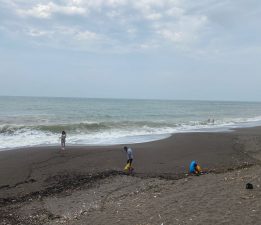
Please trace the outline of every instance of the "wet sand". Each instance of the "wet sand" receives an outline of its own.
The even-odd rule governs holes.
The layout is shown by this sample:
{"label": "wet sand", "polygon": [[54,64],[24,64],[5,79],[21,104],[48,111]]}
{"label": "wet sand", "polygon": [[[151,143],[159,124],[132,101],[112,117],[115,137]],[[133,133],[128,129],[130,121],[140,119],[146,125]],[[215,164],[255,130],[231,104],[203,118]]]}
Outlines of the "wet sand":
{"label": "wet sand", "polygon": [[[122,150],[123,146],[85,147],[68,146],[65,151],[61,151],[59,146],[53,147],[34,147],[0,152],[0,224],[129,224],[258,224],[261,220],[261,179],[261,127],[239,129],[234,132],[176,134],[167,139],[147,143],[130,145],[133,149],[135,158],[133,165],[135,169],[133,175],[124,174],[122,170],[126,161],[126,153]],[[197,177],[188,175],[188,165],[193,160],[197,160],[207,174]],[[254,190],[246,190],[245,185],[248,181],[254,184]]]}

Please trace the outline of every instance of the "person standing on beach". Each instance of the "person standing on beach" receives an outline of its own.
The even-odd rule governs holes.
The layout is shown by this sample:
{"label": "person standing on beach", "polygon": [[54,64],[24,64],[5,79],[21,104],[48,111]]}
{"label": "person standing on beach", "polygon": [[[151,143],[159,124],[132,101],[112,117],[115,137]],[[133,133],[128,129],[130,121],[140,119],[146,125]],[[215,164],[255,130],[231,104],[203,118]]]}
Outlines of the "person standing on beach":
{"label": "person standing on beach", "polygon": [[127,164],[131,165],[129,167],[131,170],[132,168],[133,156],[133,152],[131,148],[126,146],[124,146],[124,150],[126,151],[127,155]]}
{"label": "person standing on beach", "polygon": [[65,150],[66,134],[66,132],[64,131],[62,131],[61,140],[61,146],[62,150]]}

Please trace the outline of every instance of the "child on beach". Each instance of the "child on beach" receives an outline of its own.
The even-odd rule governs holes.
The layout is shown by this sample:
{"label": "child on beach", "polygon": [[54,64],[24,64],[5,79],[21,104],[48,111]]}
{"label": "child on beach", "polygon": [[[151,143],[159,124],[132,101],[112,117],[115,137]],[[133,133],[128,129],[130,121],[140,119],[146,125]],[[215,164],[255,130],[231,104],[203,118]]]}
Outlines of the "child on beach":
{"label": "child on beach", "polygon": [[197,163],[196,161],[192,161],[189,168],[189,172],[192,174],[200,175],[202,172],[201,168]]}
{"label": "child on beach", "polygon": [[133,157],[133,153],[131,148],[126,146],[124,146],[124,150],[126,151],[127,155],[127,164],[125,168],[125,169],[130,171],[130,173],[133,169],[132,167]]}
{"label": "child on beach", "polygon": [[62,150],[65,150],[66,134],[66,132],[64,131],[62,131],[61,140],[61,146]]}

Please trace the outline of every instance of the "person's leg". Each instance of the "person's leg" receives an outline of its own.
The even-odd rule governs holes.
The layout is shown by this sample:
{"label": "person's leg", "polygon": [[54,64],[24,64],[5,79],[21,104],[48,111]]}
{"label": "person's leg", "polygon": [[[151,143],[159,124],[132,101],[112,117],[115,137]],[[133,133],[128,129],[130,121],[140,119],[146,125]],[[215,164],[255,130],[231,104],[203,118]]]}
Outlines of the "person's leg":
{"label": "person's leg", "polygon": [[131,168],[132,164],[133,159],[129,159],[130,166]]}

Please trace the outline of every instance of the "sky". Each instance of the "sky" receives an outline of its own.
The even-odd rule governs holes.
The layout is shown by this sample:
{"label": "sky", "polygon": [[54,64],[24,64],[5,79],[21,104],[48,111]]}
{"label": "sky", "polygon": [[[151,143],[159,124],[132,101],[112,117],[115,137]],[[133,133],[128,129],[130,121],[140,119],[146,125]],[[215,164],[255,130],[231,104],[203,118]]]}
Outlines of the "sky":
{"label": "sky", "polygon": [[261,4],[260,0],[101,0],[0,0],[0,95],[6,96],[47,96],[70,97],[105,98],[161,99],[212,100],[261,101]]}

